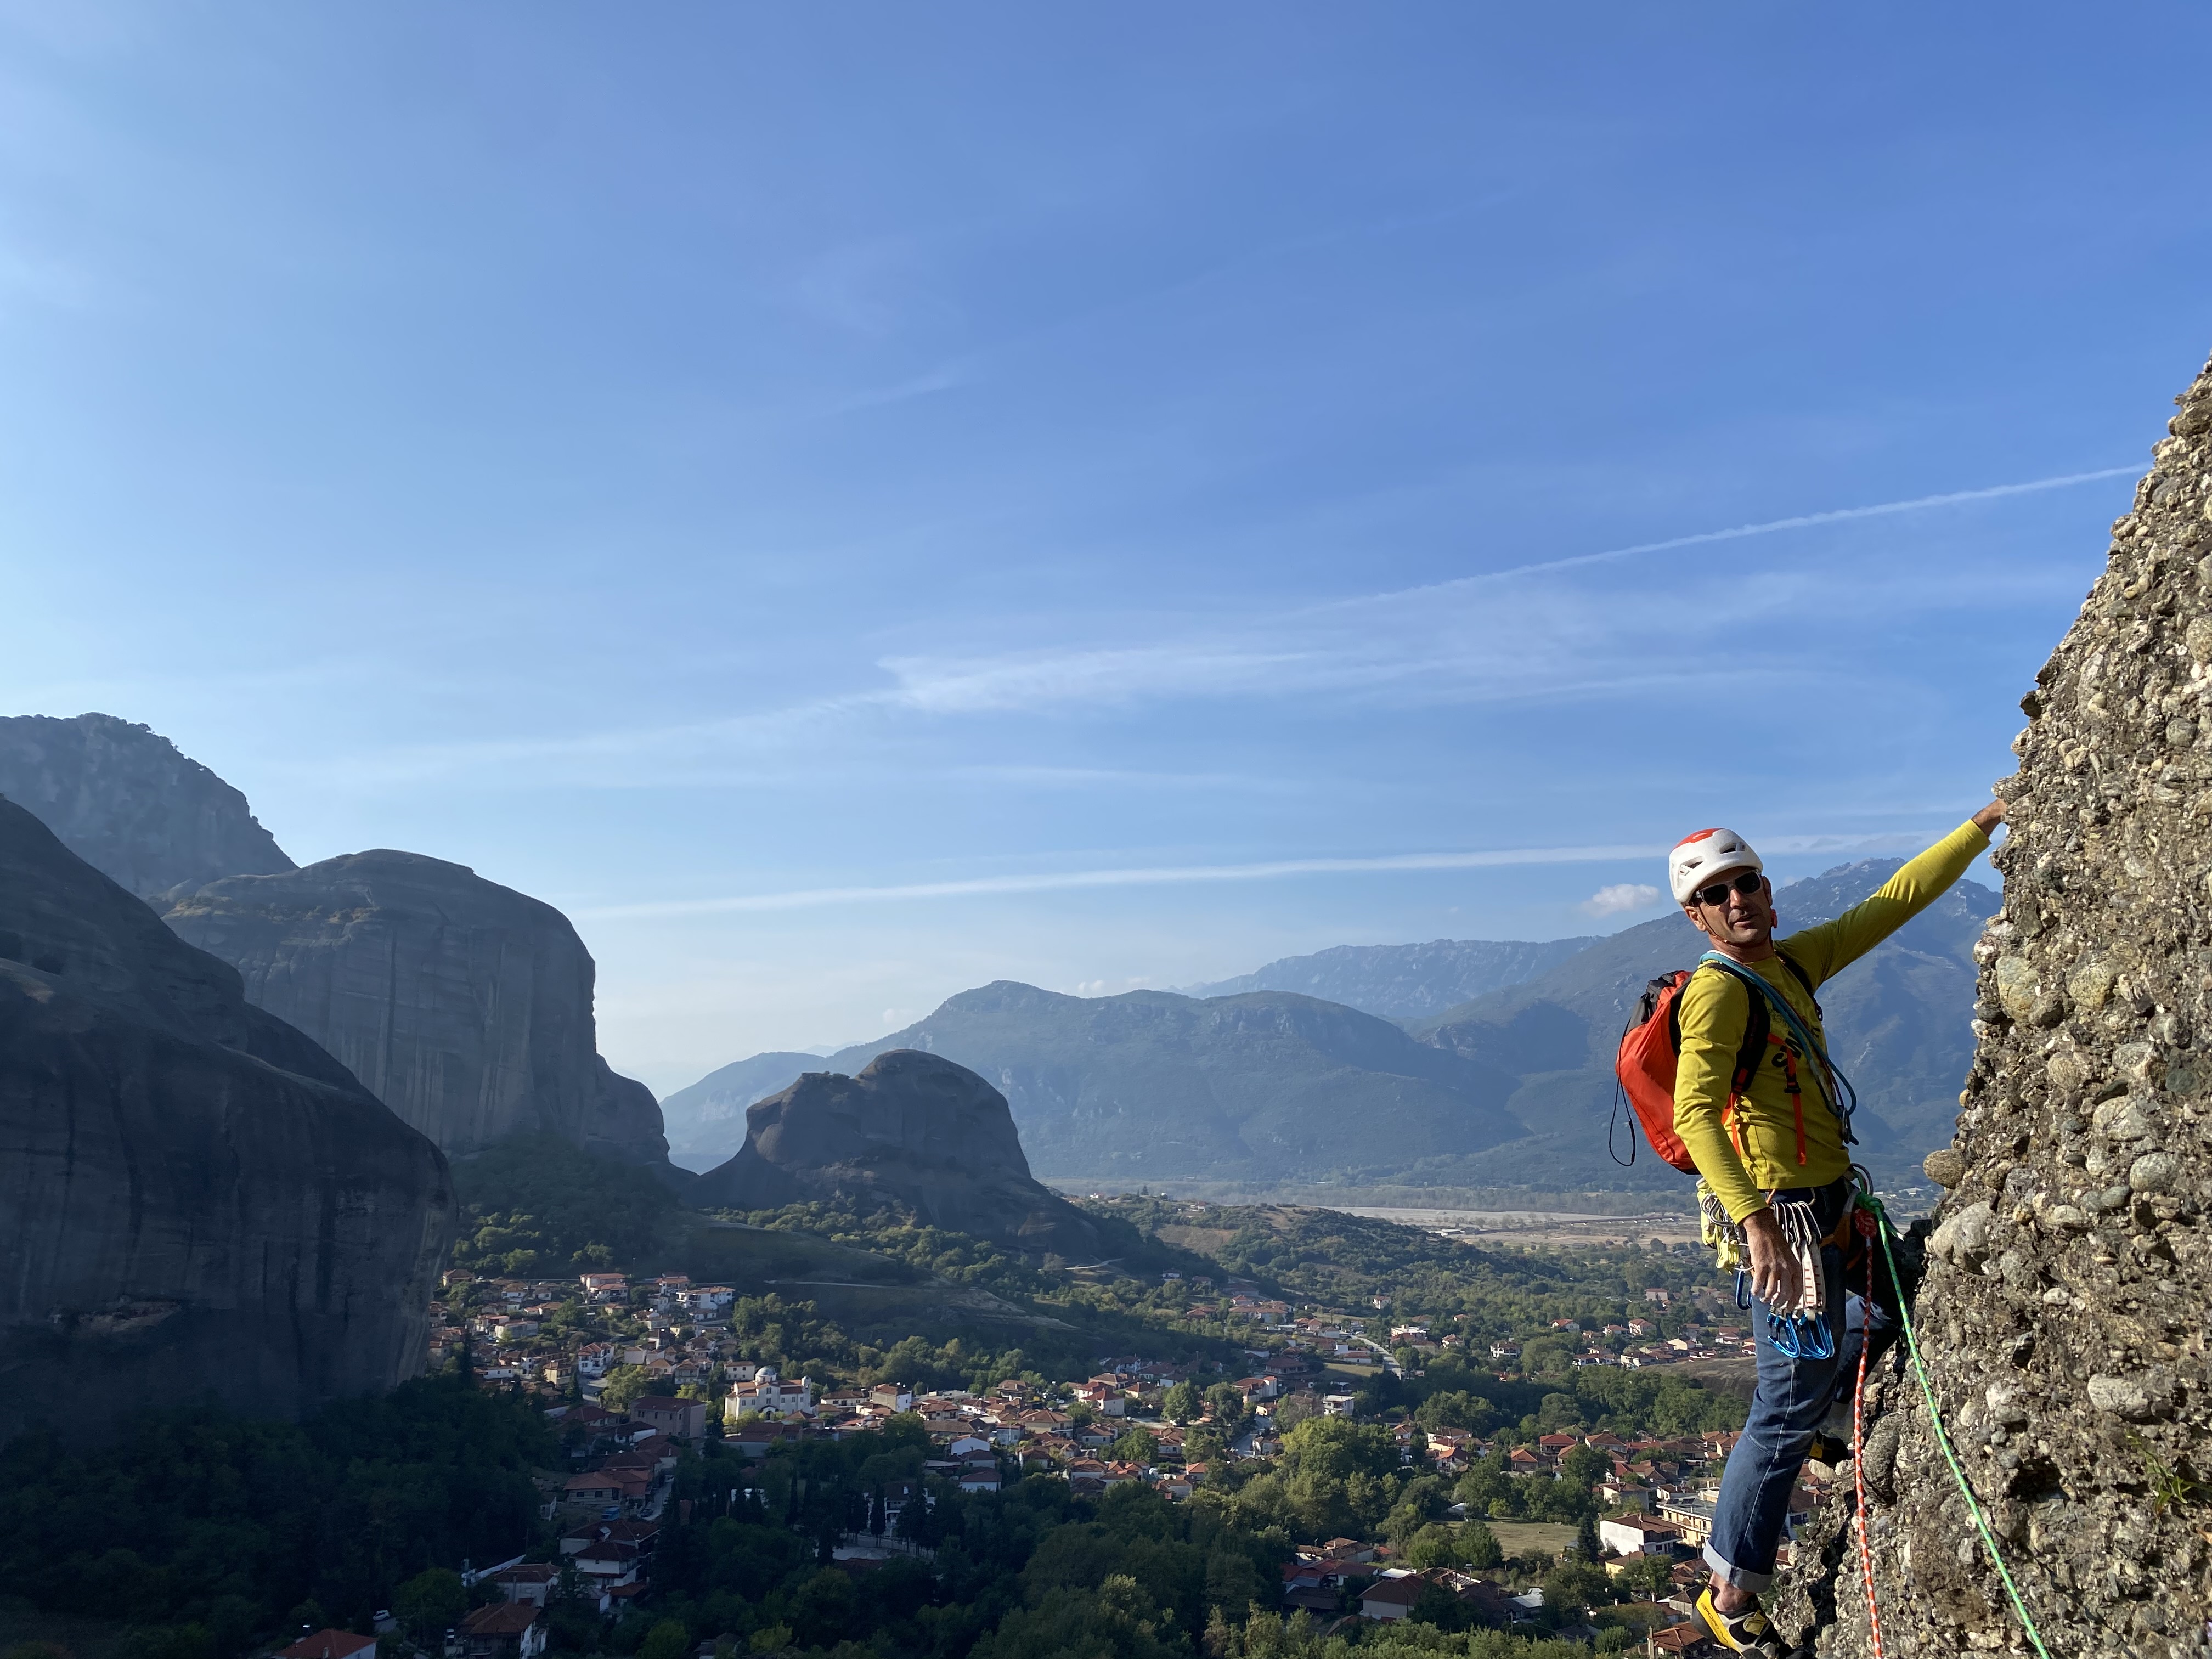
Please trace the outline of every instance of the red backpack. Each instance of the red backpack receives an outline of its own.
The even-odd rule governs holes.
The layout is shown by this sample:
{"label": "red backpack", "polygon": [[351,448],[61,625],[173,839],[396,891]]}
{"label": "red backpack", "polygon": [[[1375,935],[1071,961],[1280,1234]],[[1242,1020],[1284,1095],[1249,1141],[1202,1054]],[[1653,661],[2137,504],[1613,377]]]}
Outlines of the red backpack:
{"label": "red backpack", "polygon": [[[1613,1118],[1608,1127],[1608,1151],[1612,1152],[1624,1097],[1656,1153],[1678,1170],[1696,1175],[1698,1168],[1674,1127],[1674,1091],[1681,1041],[1678,999],[1696,969],[1674,970],[1649,981],[1638,1001],[1636,1016],[1621,1036],[1615,1066],[1617,1081]],[[1801,1097],[1794,1060],[1783,1036],[1773,1034],[1766,996],[1752,994],[1746,988],[1749,1004],[1745,1032],[1731,1079],[1729,1103],[1732,1107],[1749,1084],[1770,1042],[1782,1048],[1790,1095]],[[1807,973],[1786,953],[1777,951],[1778,957],[1812,996],[1814,988]],[[1634,1128],[1631,1129],[1631,1157],[1624,1161],[1613,1152],[1615,1162],[1626,1167],[1635,1161]],[[1799,1136],[1802,1162],[1802,1101],[1799,1097]]]}

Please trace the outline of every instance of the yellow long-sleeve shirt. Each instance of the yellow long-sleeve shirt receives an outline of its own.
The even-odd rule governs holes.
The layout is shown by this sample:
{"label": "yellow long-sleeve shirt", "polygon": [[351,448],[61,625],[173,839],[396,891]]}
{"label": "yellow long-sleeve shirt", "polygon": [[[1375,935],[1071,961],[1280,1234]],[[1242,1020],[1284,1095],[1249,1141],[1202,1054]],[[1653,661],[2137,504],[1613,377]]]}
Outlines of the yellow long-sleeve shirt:
{"label": "yellow long-sleeve shirt", "polygon": [[[1765,1190],[1823,1186],[1847,1175],[1850,1162],[1817,1062],[1802,1053],[1784,1019],[1771,1010],[1772,1032],[1788,1042],[1802,1089],[1805,1161],[1798,1162],[1796,1121],[1781,1054],[1771,1043],[1734,1115],[1735,1139],[1723,1119],[1737,1054],[1744,1036],[1752,989],[1711,965],[1694,973],[1678,1002],[1682,1041],[1674,1093],[1676,1129],[1709,1187],[1736,1222],[1766,1206]],[[1783,939],[1778,945],[1818,987],[1887,938],[1951,886],[1990,842],[1988,836],[1970,821],[1905,864],[1877,892],[1839,916]],[[1812,997],[1778,958],[1746,965],[1784,999],[1825,1047],[1827,1040]]]}

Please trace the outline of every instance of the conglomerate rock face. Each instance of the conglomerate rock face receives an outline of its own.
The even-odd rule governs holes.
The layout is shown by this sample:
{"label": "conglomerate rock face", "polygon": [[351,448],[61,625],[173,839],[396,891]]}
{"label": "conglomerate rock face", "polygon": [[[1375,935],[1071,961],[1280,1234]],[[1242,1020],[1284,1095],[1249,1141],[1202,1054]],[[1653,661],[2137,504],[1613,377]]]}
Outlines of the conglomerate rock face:
{"label": "conglomerate rock face", "polygon": [[102,1433],[121,1411],[216,1397],[248,1413],[289,1414],[390,1387],[420,1370],[427,1334],[427,1302],[453,1222],[447,1161],[310,1040],[245,1000],[234,970],[173,937],[143,902],[74,855],[30,812],[0,801],[0,1440],[42,1421],[73,1437]]}
{"label": "conglomerate rock face", "polygon": [[878,1056],[854,1076],[813,1072],[748,1109],[746,1140],[737,1156],[700,1177],[690,1195],[693,1204],[759,1210],[809,1200],[845,1200],[866,1206],[894,1204],[912,1210],[926,1223],[992,1239],[1030,1252],[1091,1261],[1099,1245],[1090,1218],[1033,1179],[1006,1097],[980,1075],[939,1055],[902,1048]]}
{"label": "conglomerate rock face", "polygon": [[567,919],[555,908],[481,878],[467,867],[407,852],[374,850],[331,859],[285,874],[222,879],[173,896],[163,918],[179,935],[236,967],[250,1000],[313,1037],[403,1119],[454,1156],[466,1156],[516,1133],[553,1133],[603,1156],[666,1167],[660,1109],[643,1085],[615,1074],[596,1051],[594,963]]}
{"label": "conglomerate rock face", "polygon": [[[1916,1315],[1941,1416],[2051,1656],[2165,1656],[2212,1652],[2212,1510],[2194,1482],[2212,1474],[2212,1381],[2205,1363],[2212,1245],[2212,368],[2188,392],[2080,615],[2025,700],[2019,776],[1999,787],[2011,803],[2004,907],[1978,945],[1978,1043],[1953,1148],[1931,1156],[1929,1171],[1950,1190],[1938,1214]],[[1886,1651],[1918,1656],[2026,1647],[2026,1639],[1934,1438],[1917,1382],[1892,1372],[1865,1455],[1875,1587]],[[1870,1653],[1867,1607],[1844,1502],[1819,1516],[1777,1608],[1786,1631],[1815,1630],[1821,1655]]]}
{"label": "conglomerate rock face", "polygon": [[295,866],[254,817],[244,794],[148,727],[103,714],[89,713],[69,719],[28,716],[0,717],[0,793],[40,817],[75,854],[135,894],[149,898],[182,883],[202,882],[228,875],[289,872]]}

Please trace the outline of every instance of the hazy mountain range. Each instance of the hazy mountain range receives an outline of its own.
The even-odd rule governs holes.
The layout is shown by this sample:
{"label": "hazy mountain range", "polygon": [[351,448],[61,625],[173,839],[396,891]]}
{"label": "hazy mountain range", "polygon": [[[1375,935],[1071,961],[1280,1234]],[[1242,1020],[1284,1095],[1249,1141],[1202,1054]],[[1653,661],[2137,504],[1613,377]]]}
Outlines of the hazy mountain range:
{"label": "hazy mountain range", "polygon": [[[1642,1149],[1629,1170],[1607,1155],[1613,1053],[1629,1010],[1650,978],[1695,961],[1702,939],[1678,914],[1592,941],[1562,941],[1548,963],[1544,945],[1478,940],[1347,948],[1273,964],[1233,986],[1266,978],[1328,981],[1375,1001],[1428,995],[1455,970],[1491,976],[1494,988],[1428,1017],[1395,1023],[1349,1005],[1277,988],[1206,997],[1152,990],[1085,1000],[1005,981],[960,994],[913,1026],[824,1058],[787,1052],[738,1061],[662,1101],[674,1161],[701,1169],[727,1158],[744,1139],[744,1107],[811,1070],[851,1073],[888,1048],[916,1048],[944,1054],[987,1077],[1007,1096],[1032,1166],[1048,1178],[1121,1182],[1167,1179],[1572,1188],[1674,1186],[1681,1179]],[[1979,884],[1964,881],[1891,940],[1823,988],[1834,1057],[1858,1085],[1863,1160],[1890,1179],[1947,1139],[1972,1046],[1972,945],[1998,897]],[[1874,890],[1899,864],[1867,860],[1790,884],[1777,895],[1787,930],[1827,919]],[[1629,1156],[1625,1124],[1613,1147]]]}
{"label": "hazy mountain range", "polygon": [[1524,982],[1599,941],[1595,935],[1540,942],[1441,939],[1413,945],[1340,946],[1269,963],[1250,974],[1208,984],[1177,988],[1182,994],[1199,999],[1263,991],[1287,991],[1328,1000],[1396,1021],[1434,1017],[1480,995]]}

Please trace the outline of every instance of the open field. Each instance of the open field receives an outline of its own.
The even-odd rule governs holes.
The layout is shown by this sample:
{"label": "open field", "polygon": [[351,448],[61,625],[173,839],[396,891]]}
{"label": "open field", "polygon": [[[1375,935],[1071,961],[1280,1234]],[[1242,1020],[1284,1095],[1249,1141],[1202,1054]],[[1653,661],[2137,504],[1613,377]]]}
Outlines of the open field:
{"label": "open field", "polygon": [[1486,1520],[1486,1525],[1508,1557],[1524,1556],[1539,1551],[1556,1557],[1574,1544],[1577,1528],[1561,1523]]}
{"label": "open field", "polygon": [[1644,1244],[1656,1238],[1666,1245],[1698,1241],[1698,1222],[1694,1214],[1660,1210],[1634,1215],[1595,1215],[1571,1211],[1447,1209],[1344,1206],[1346,1212],[1490,1243],[1553,1245]]}
{"label": "open field", "polygon": [[[1279,1205],[1374,1213],[1379,1209],[1553,1214],[1582,1217],[1620,1217],[1661,1212],[1694,1214],[1686,1182],[1671,1178],[1665,1185],[1645,1190],[1577,1192],[1511,1188],[1480,1188],[1403,1186],[1358,1187],[1319,1183],[1250,1183],[1195,1181],[1152,1181],[1145,1189],[1154,1196],[1231,1206]],[[1039,1174],[1038,1180],[1072,1198],[1128,1192],[1125,1178]]]}

